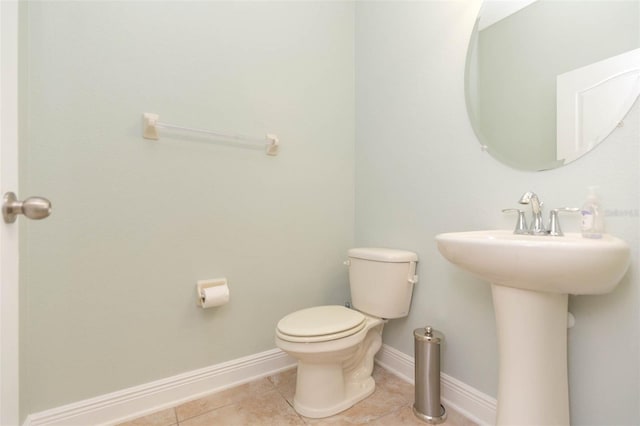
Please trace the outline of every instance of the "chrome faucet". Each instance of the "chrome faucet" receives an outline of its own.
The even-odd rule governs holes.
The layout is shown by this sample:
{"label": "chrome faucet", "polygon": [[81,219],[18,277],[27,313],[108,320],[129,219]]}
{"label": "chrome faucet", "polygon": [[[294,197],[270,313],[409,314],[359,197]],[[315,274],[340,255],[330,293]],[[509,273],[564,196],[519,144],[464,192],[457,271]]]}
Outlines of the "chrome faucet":
{"label": "chrome faucet", "polygon": [[538,196],[532,191],[528,191],[522,195],[519,201],[520,204],[530,204],[532,208],[532,218],[531,223],[529,229],[529,233],[535,235],[547,235],[548,231],[545,229],[544,222],[542,216],[542,204],[539,200]]}
{"label": "chrome faucet", "polygon": [[522,234],[546,236],[563,236],[564,234],[560,228],[559,217],[559,213],[564,212],[578,212],[580,208],[569,208],[563,207],[550,210],[549,230],[546,230],[542,216],[542,208],[543,204],[534,192],[528,191],[522,195],[519,201],[520,204],[530,204],[532,209],[532,219],[529,228],[526,222],[525,213],[519,209],[508,208],[502,210],[503,213],[512,212],[518,213],[518,220],[513,234]]}

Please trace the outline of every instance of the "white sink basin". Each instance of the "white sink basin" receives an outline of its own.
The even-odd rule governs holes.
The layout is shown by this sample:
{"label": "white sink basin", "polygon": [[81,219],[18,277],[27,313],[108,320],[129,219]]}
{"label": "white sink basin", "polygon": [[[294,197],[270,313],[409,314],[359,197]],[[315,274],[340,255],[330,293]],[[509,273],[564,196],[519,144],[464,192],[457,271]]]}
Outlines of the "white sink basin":
{"label": "white sink basin", "polygon": [[536,291],[582,295],[589,294],[603,294],[612,291],[624,275],[629,265],[630,251],[628,244],[622,240],[606,234],[600,239],[583,238],[580,233],[568,233],[561,237],[522,235],[518,235],[506,230],[490,230],[486,231],[455,232],[436,235],[437,245],[442,255],[452,263],[480,278],[498,285]]}
{"label": "white sink basin", "polygon": [[454,264],[491,283],[491,287],[496,320],[499,360],[498,401],[496,420],[497,426],[528,425],[570,425],[567,359],[567,316],[568,294],[602,294],[612,291],[623,276],[629,264],[630,250],[626,242],[606,234],[602,239],[587,239],[578,234],[566,234],[562,237],[517,235],[505,230],[443,233],[436,236],[438,248],[444,257]]}

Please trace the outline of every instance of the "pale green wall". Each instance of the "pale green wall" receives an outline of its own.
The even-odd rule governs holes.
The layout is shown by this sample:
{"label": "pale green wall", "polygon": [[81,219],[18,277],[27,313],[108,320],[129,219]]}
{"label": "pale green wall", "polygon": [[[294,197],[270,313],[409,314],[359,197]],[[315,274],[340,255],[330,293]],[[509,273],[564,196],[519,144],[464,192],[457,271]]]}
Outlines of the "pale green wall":
{"label": "pale green wall", "polygon": [[[26,78],[23,94],[27,113],[27,134],[23,134],[21,193],[46,195],[53,201],[53,215],[44,222],[28,222],[22,235],[21,321],[22,414],[31,413],[274,348],[273,331],[277,320],[294,309],[325,303],[343,303],[347,296],[347,277],[342,261],[353,243],[354,141],[353,4],[338,2],[28,2]],[[271,131],[281,137],[281,155],[269,158],[261,152],[208,142],[206,138],[162,135],[158,142],[141,139],[142,112],[157,112],[165,122],[259,136]],[[220,309],[201,310],[194,305],[196,280],[225,276],[229,279],[231,302]]]}
{"label": "pale green wall", "polygon": [[[490,287],[448,263],[437,251],[434,236],[441,232],[513,227],[516,219],[502,215],[501,208],[516,207],[519,196],[528,189],[538,193],[548,207],[579,206],[585,198],[587,185],[599,185],[605,207],[617,215],[606,220],[610,232],[625,239],[632,247],[632,265],[622,282],[610,295],[570,297],[570,310],[575,314],[577,325],[569,331],[569,365],[572,425],[640,425],[640,304],[638,267],[639,211],[640,109],[638,105],[611,138],[585,157],[560,169],[543,172],[520,172],[503,165],[481,151],[466,114],[464,91],[464,67],[468,40],[479,5],[475,0],[463,1],[391,2],[359,2],[356,11],[356,245],[389,245],[416,251],[420,255],[419,274],[409,318],[390,321],[385,328],[384,342],[407,354],[413,355],[413,329],[430,324],[446,333],[442,371],[492,396],[496,397],[498,356]],[[564,231],[578,231],[578,217],[562,217]]]}

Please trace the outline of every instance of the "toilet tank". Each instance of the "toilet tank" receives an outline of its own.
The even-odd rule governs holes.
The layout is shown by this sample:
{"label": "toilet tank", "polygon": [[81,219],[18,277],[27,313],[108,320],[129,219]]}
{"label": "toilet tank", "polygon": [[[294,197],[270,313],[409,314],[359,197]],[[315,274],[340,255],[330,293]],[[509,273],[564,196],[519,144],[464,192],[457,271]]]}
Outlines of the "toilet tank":
{"label": "toilet tank", "polygon": [[414,284],[418,281],[415,272],[418,258],[416,253],[410,251],[382,248],[353,248],[348,251],[350,288],[353,307],[362,312],[377,317],[386,319],[403,317],[408,316]]}

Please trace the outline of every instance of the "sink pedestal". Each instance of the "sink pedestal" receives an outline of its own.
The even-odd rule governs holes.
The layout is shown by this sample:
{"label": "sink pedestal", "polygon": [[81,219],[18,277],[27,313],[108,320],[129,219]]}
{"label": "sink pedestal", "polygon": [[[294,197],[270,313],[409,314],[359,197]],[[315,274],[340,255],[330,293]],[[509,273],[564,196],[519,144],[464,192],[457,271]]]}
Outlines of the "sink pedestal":
{"label": "sink pedestal", "polygon": [[540,292],[491,284],[496,319],[499,356],[499,377],[497,417],[497,425],[541,426],[546,425],[570,425],[567,362],[567,320],[568,294]]}

